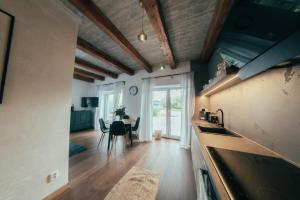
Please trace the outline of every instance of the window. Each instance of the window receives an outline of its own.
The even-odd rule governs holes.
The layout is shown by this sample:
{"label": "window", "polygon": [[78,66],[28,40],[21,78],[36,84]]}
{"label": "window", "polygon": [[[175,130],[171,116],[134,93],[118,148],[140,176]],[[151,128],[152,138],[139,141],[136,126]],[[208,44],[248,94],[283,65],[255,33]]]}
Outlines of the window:
{"label": "window", "polygon": [[161,130],[163,135],[167,137],[179,139],[180,135],[181,128],[182,106],[182,87],[175,85],[170,86],[160,87],[154,88],[152,95],[152,123],[153,132],[156,130]]}
{"label": "window", "polygon": [[[103,117],[105,121],[109,122],[113,121],[114,112],[116,108],[121,107],[123,104],[123,92],[119,92],[116,97],[118,98],[116,99],[115,100],[115,95],[114,91],[105,91],[103,94],[103,99],[104,101],[102,109],[103,111]],[[116,106],[115,104],[116,102]]]}
{"label": "window", "polygon": [[106,92],[104,95],[104,120],[107,121],[112,121],[113,115],[113,108],[114,102],[113,93],[111,92]]}

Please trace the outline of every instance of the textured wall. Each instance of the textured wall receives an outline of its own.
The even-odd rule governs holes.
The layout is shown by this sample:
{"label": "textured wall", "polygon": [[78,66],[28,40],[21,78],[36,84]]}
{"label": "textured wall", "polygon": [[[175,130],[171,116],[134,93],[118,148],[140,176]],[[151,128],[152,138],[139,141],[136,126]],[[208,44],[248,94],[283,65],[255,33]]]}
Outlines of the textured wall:
{"label": "textured wall", "polygon": [[292,68],[273,69],[252,78],[210,97],[210,104],[211,110],[215,110],[220,107],[224,110],[225,126],[257,142],[282,155],[300,166],[300,147],[299,143],[300,139],[300,107],[299,103],[300,97],[300,66],[296,66]]}
{"label": "textured wall", "polygon": [[[25,0],[0,0],[0,7],[16,17],[10,61],[8,68],[6,84],[3,103],[0,107],[0,199],[41,199],[68,182],[68,149],[71,94],[73,67],[78,24],[77,19],[67,11],[56,1]],[[47,184],[45,179],[48,174],[58,168],[60,174],[58,179],[51,183]]]}

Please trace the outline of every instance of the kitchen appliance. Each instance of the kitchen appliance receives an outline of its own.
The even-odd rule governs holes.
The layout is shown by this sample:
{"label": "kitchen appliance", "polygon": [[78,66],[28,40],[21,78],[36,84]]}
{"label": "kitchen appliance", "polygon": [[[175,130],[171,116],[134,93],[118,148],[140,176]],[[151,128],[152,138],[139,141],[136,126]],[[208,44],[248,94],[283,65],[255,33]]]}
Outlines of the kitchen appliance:
{"label": "kitchen appliance", "polygon": [[209,121],[207,120],[209,120],[210,112],[205,112],[205,120]]}
{"label": "kitchen appliance", "polygon": [[211,181],[211,179],[208,171],[203,169],[199,169],[197,173],[198,178],[197,199],[202,200],[218,200],[217,196],[216,195],[214,187]]}
{"label": "kitchen appliance", "polygon": [[215,115],[210,114],[208,121],[212,123],[216,123],[217,125],[218,121],[218,117]]}
{"label": "kitchen appliance", "polygon": [[220,148],[208,147],[208,150],[216,165],[216,166],[234,199],[260,199],[265,200],[300,199],[300,169],[296,166],[280,158],[237,151],[224,149]]}

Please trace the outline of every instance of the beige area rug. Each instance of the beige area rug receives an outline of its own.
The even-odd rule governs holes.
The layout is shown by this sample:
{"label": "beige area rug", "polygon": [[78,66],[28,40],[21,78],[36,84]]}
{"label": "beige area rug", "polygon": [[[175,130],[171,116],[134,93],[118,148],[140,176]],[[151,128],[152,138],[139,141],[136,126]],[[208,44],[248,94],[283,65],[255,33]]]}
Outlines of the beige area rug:
{"label": "beige area rug", "polygon": [[159,185],[159,174],[152,171],[137,167],[132,167],[123,177],[112,189],[109,193],[105,198],[105,200],[155,200],[158,191]]}

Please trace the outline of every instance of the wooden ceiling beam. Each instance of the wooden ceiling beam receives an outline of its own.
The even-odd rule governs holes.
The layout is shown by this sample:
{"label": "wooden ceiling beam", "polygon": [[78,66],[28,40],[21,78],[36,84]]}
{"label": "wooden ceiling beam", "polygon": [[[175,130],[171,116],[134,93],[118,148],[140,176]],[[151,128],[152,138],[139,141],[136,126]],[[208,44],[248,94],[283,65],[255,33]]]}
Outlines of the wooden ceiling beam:
{"label": "wooden ceiling beam", "polygon": [[81,75],[90,77],[96,79],[103,81],[105,80],[105,77],[98,74],[97,74],[83,70],[78,68],[74,68],[74,73],[79,74]]}
{"label": "wooden ceiling beam", "polygon": [[112,65],[121,71],[128,74],[129,75],[134,75],[134,70],[131,69],[122,63],[117,60],[113,58],[107,54],[98,49],[86,41],[80,38],[78,38],[77,41],[77,48],[86,53],[103,61],[110,65]]}
{"label": "wooden ceiling beam", "polygon": [[214,48],[214,46],[217,40],[222,28],[225,21],[231,9],[234,2],[234,0],[217,0],[217,4],[216,5],[214,14],[208,30],[208,31],[200,56],[200,61],[203,63],[207,63],[213,52]]}
{"label": "wooden ceiling beam", "polygon": [[84,68],[99,72],[101,73],[109,76],[116,79],[117,77],[118,79],[118,74],[115,73],[100,67],[89,62],[76,57],[75,59],[75,63],[80,66]]}
{"label": "wooden ceiling beam", "polygon": [[161,47],[165,56],[167,57],[167,61],[171,68],[175,70],[176,66],[174,58],[170,45],[169,41],[167,37],[165,29],[163,23],[162,18],[160,14],[160,10],[159,3],[157,0],[142,0],[143,5],[149,18],[152,25],[160,42]]}
{"label": "wooden ceiling beam", "polygon": [[152,67],[140,54],[118,29],[104,14],[91,0],[69,0],[69,2],[77,8],[83,14],[93,22],[103,31],[115,42],[133,58],[148,72],[152,72]]}
{"label": "wooden ceiling beam", "polygon": [[73,78],[79,80],[87,82],[92,83],[94,82],[94,78],[93,80],[92,78],[80,75],[81,74],[74,73],[73,76]]}

